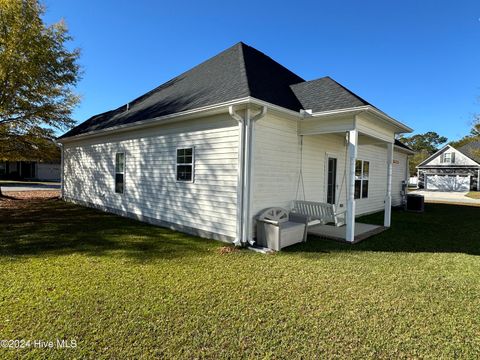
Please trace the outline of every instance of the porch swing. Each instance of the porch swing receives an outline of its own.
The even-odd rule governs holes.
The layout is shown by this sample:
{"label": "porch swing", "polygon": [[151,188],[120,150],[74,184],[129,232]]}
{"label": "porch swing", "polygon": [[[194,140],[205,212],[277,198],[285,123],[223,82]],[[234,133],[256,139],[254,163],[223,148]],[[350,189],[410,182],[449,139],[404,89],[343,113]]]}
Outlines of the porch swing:
{"label": "porch swing", "polygon": [[[295,199],[293,202],[292,213],[306,217],[307,221],[307,227],[320,224],[324,225],[332,223],[337,227],[345,226],[345,220],[346,210],[338,211],[335,205],[338,201],[344,185],[346,176],[346,167],[347,156],[345,156],[345,165],[340,190],[337,195],[336,202],[334,199],[334,204],[319,202],[307,201],[306,198],[303,174],[303,134],[300,137],[300,168]],[[299,200],[300,185],[302,188],[303,200]]]}

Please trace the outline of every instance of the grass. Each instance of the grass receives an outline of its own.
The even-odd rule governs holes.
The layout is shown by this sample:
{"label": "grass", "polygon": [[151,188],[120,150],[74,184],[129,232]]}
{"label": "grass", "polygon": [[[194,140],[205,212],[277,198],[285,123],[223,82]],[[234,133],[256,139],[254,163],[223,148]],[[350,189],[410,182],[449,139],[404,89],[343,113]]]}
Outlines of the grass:
{"label": "grass", "polygon": [[467,192],[466,196],[473,199],[480,199],[480,191],[472,191],[468,193]]}
{"label": "grass", "polygon": [[[274,255],[263,255],[247,251],[224,251],[225,244],[185,235],[161,228],[49,199],[45,200],[20,200],[8,209],[0,209],[0,339],[76,340],[76,349],[0,349],[1,358],[181,358],[478,358],[480,354],[480,208],[427,203],[424,215],[394,211],[392,229],[354,246],[310,238],[308,242]],[[382,214],[377,214],[361,219],[373,223],[382,223]]]}

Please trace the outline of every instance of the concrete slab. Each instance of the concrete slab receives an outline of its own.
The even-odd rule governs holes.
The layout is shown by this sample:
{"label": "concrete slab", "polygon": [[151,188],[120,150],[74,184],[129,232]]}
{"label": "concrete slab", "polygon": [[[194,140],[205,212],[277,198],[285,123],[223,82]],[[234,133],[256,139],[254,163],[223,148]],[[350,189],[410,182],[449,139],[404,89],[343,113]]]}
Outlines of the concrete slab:
{"label": "concrete slab", "polygon": [[39,184],[35,183],[31,184],[25,183],[0,183],[0,185],[2,192],[7,192],[30,191],[47,191],[49,190],[56,191],[60,190],[61,186],[59,183],[50,183],[52,184],[44,183]]}
{"label": "concrete slab", "polygon": [[[339,241],[346,242],[346,226],[338,227],[331,225],[320,225],[322,224],[309,227],[308,234],[314,235],[320,237],[334,240]],[[355,238],[354,243],[361,241],[367,238],[382,232],[386,230],[385,227],[376,225],[360,223],[355,223]]]}
{"label": "concrete slab", "polygon": [[480,205],[480,199],[474,199],[464,196],[469,192],[442,192],[432,191],[416,190],[408,192],[411,194],[418,194],[424,196],[426,202],[446,203],[459,204],[469,204]]}

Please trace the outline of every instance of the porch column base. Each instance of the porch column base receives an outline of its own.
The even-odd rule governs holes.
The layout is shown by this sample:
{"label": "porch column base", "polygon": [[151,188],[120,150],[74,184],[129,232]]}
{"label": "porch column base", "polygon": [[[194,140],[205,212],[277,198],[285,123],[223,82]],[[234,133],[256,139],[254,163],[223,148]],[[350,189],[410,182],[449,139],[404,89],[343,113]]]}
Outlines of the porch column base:
{"label": "porch column base", "polygon": [[[355,201],[352,202],[354,203],[349,204],[347,212],[346,225],[346,241],[353,243],[355,240]],[[353,216],[352,215],[351,217],[349,213],[350,211]]]}
{"label": "porch column base", "polygon": [[384,225],[386,227],[390,227],[391,225],[391,209],[392,203],[391,196],[387,196],[385,199],[385,206]]}

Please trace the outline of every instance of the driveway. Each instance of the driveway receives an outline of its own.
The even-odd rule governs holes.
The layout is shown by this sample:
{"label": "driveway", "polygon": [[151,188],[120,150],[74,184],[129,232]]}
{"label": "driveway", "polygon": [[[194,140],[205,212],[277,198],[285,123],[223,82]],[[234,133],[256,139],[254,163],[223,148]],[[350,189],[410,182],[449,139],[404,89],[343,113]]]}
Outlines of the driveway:
{"label": "driveway", "polygon": [[2,192],[8,192],[31,191],[50,191],[48,190],[56,191],[60,190],[61,185],[57,182],[48,183],[48,182],[37,183],[19,182],[0,182],[0,185]]}
{"label": "driveway", "polygon": [[432,191],[416,190],[408,192],[411,194],[417,194],[425,196],[425,202],[455,203],[459,205],[459,203],[480,205],[480,199],[474,199],[464,196],[469,192],[446,192]]}

